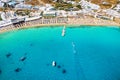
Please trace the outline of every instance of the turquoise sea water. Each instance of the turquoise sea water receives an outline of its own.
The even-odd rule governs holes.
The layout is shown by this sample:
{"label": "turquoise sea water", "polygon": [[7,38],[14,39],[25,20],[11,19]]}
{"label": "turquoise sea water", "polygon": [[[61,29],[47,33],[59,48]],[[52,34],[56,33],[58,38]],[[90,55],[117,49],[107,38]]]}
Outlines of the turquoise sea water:
{"label": "turquoise sea water", "polygon": [[[62,27],[54,27],[34,28],[22,30],[0,34],[0,80],[120,80],[120,29],[115,28],[101,27],[81,27],[73,28],[67,27],[66,30],[66,34],[63,38],[61,35],[62,29],[64,27],[60,26]],[[56,67],[52,67],[52,61],[56,61]],[[20,61],[21,57],[26,57],[25,61]],[[21,70],[17,72],[16,73],[15,69],[19,68]],[[8,56],[7,58],[7,54],[11,54]]]}

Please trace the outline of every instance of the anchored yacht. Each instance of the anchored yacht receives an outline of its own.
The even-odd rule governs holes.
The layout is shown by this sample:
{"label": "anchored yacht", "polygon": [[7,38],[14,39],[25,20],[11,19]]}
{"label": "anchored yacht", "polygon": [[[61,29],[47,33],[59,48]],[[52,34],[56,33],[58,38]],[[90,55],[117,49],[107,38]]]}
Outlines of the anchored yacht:
{"label": "anchored yacht", "polygon": [[56,61],[53,61],[52,64],[53,67],[57,66],[56,65]]}

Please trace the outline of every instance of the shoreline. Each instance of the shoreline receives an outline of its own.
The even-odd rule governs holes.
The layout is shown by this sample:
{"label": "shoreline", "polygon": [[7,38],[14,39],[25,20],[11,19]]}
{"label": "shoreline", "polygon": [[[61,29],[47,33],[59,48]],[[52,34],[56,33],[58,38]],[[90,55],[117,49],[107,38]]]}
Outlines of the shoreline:
{"label": "shoreline", "polygon": [[24,25],[21,27],[4,27],[1,29],[0,30],[0,34],[6,32],[12,31],[16,30],[14,31],[18,30],[32,28],[43,27],[58,26],[64,26],[65,25],[67,27],[71,27],[69,26],[76,27],[91,26],[89,27],[94,26],[96,27],[99,26],[103,27],[101,26],[112,27],[119,28],[120,26],[120,24],[113,22],[115,21],[104,20],[92,18],[82,19],[77,18],[79,19],[74,18],[72,19],[68,18],[68,21],[65,23],[55,23],[45,24],[41,24],[37,23],[39,24],[34,24]]}
{"label": "shoreline", "polygon": [[88,27],[89,26],[89,28],[92,27],[90,28],[95,27],[102,27],[115,28],[120,28],[120,26],[114,26],[110,25],[112,26],[107,25],[80,25],[76,24],[78,25],[72,24],[48,24],[50,25],[45,24],[41,25],[41,24],[37,26],[33,26],[25,27],[17,28],[6,30],[4,30],[0,31],[0,34],[7,32],[9,32],[14,31],[27,29],[32,28],[37,28],[50,27],[57,27],[61,26],[59,27],[66,25],[66,27],[73,28],[79,28],[77,27],[81,28],[79,27],[84,28],[87,26]]}

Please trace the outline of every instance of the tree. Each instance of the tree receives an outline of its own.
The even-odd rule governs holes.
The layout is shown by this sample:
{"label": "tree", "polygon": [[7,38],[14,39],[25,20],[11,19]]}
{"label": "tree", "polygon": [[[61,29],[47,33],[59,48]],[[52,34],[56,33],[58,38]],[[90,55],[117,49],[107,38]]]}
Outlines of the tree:
{"label": "tree", "polygon": [[2,19],[0,15],[0,17],[0,22]]}
{"label": "tree", "polygon": [[69,8],[72,8],[74,6],[71,4],[67,4],[68,9]]}
{"label": "tree", "polygon": [[57,2],[62,3],[64,1],[60,0],[57,0]]}
{"label": "tree", "polygon": [[81,5],[77,5],[76,7],[80,9],[82,9]]}

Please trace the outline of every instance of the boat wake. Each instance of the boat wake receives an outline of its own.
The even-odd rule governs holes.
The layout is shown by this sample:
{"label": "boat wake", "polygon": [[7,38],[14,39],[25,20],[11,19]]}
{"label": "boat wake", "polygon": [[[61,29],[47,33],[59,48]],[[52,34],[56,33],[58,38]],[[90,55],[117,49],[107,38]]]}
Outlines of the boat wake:
{"label": "boat wake", "polygon": [[66,30],[65,25],[62,30],[62,32],[61,36],[65,36],[65,28]]}
{"label": "boat wake", "polygon": [[76,80],[82,80],[80,79],[85,80],[86,80],[82,67],[80,63],[79,56],[76,50],[76,46],[74,42],[72,42],[73,51],[74,59],[75,66],[76,76]]}
{"label": "boat wake", "polygon": [[73,53],[76,53],[75,45],[73,41],[72,43],[73,51]]}

